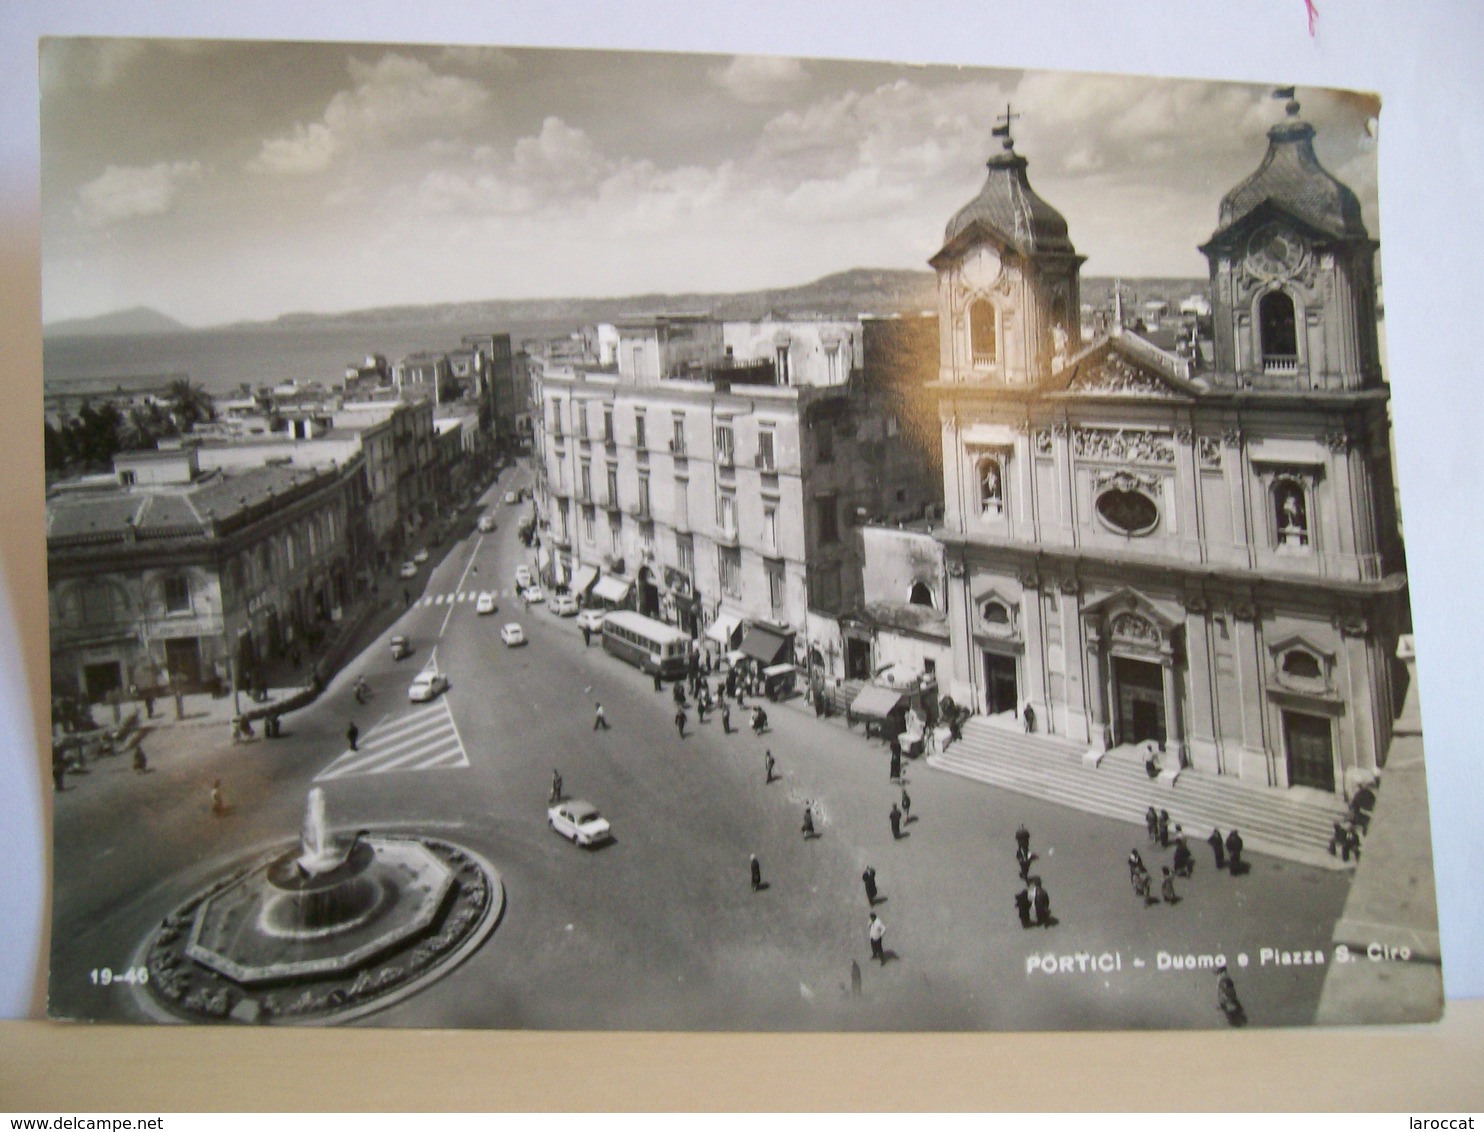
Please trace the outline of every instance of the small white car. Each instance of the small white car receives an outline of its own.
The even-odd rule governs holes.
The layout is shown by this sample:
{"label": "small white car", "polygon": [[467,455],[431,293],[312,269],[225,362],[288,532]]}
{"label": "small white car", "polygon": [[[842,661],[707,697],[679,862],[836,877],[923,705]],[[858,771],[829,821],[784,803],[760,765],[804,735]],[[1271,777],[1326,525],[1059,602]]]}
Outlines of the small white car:
{"label": "small white car", "polygon": [[482,615],[493,614],[496,610],[495,595],[491,592],[486,591],[479,594],[476,603],[476,613]]}
{"label": "small white car", "polygon": [[429,558],[429,551],[425,548],[421,548],[413,555],[413,561],[418,564],[422,564],[427,562]]}
{"label": "small white car", "polygon": [[551,613],[562,617],[573,616],[578,613],[578,605],[574,596],[569,593],[554,594],[547,606]]}
{"label": "small white car", "polygon": [[494,531],[496,527],[496,523],[494,517],[489,514],[484,514],[479,519],[477,525],[478,532],[487,533]]}
{"label": "small white car", "polygon": [[515,574],[517,588],[523,590],[529,587],[533,584],[533,577],[529,566],[523,564],[517,567]]}
{"label": "small white car", "polygon": [[526,640],[522,627],[519,623],[508,623],[500,629],[500,637],[507,647],[512,647],[525,644]]}
{"label": "small white car", "polygon": [[408,579],[415,578],[418,573],[418,566],[416,562],[410,560],[404,562],[401,567],[399,572],[401,579]]}
{"label": "small white car", "polygon": [[539,604],[544,602],[545,598],[544,593],[540,586],[533,583],[527,586],[521,591],[521,595],[527,604]]}
{"label": "small white car", "polygon": [[513,490],[505,492],[504,501],[507,504],[516,504],[519,500],[519,496],[517,492]]}
{"label": "small white car", "polygon": [[580,629],[587,629],[593,632],[601,632],[606,616],[606,611],[590,608],[581,610],[577,615],[576,622]]}
{"label": "small white car", "polygon": [[435,671],[425,670],[415,678],[408,691],[409,701],[417,703],[430,701],[448,689],[449,683],[446,677]]}
{"label": "small white car", "polygon": [[588,846],[612,839],[610,824],[591,803],[579,800],[572,800],[548,807],[548,824],[551,829],[577,845]]}

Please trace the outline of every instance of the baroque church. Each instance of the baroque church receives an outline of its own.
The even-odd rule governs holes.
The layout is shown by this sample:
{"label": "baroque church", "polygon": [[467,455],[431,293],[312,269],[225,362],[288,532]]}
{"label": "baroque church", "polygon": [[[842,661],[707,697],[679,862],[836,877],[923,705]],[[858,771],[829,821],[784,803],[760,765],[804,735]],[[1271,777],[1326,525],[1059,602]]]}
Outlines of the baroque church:
{"label": "baroque church", "polygon": [[1200,249],[1210,263],[1214,364],[1198,368],[1120,326],[1088,344],[1080,339],[1079,257],[1062,214],[1035,193],[1005,124],[982,191],[952,218],[938,254],[940,370],[936,388],[942,425],[951,671],[939,674],[945,691],[1002,721],[1087,744],[1092,752],[1151,740],[1164,749],[1162,764],[1278,789],[1301,788],[1346,795],[1384,760],[1400,695],[1396,642],[1407,629],[1406,580],[1393,484],[1387,397],[1377,342],[1374,252],[1355,194],[1318,164],[1312,129],[1291,100],[1257,170],[1221,200],[1215,231]]}

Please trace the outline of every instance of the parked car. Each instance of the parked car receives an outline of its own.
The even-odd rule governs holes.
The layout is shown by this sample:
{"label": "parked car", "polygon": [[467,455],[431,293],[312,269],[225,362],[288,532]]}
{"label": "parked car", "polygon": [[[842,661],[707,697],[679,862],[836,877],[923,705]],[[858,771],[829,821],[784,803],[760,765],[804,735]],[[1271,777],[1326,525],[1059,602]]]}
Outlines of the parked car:
{"label": "parked car", "polygon": [[518,566],[515,572],[515,576],[517,588],[523,590],[532,585],[534,580],[529,566],[523,564]]}
{"label": "parked car", "polygon": [[409,689],[408,694],[410,702],[426,702],[435,698],[449,687],[449,682],[445,676],[433,670],[426,669],[415,678]]}
{"label": "parked car", "polygon": [[551,829],[577,845],[588,846],[612,839],[610,824],[591,803],[580,800],[572,800],[548,807],[548,824]]}
{"label": "parked car", "polygon": [[478,521],[477,526],[478,531],[482,533],[488,533],[494,531],[496,527],[496,523],[493,515],[487,513],[481,516]]}
{"label": "parked car", "polygon": [[413,555],[413,561],[419,565],[427,562],[429,558],[429,551],[425,548],[421,548]]}
{"label": "parked car", "polygon": [[525,644],[526,639],[520,623],[507,623],[500,631],[501,638],[507,647],[512,647]]}
{"label": "parked car", "polygon": [[527,604],[539,604],[545,601],[544,593],[540,586],[533,583],[522,589],[521,595]]}
{"label": "parked car", "polygon": [[576,615],[579,608],[575,597],[569,593],[554,594],[548,605],[550,612],[563,617]]}
{"label": "parked car", "polygon": [[399,572],[401,579],[410,579],[416,577],[419,569],[416,562],[410,560],[404,562],[401,567]]}
{"label": "parked car", "polygon": [[519,496],[517,492],[513,490],[505,492],[504,501],[507,504],[516,504],[519,500]]}
{"label": "parked car", "polygon": [[492,592],[485,591],[479,594],[476,604],[476,612],[481,615],[492,614],[496,611],[495,596]]}
{"label": "parked car", "polygon": [[396,635],[389,639],[390,648],[393,659],[398,661],[411,654],[412,648],[409,639],[404,635]]}
{"label": "parked car", "polygon": [[606,611],[598,609],[589,608],[581,610],[577,615],[576,622],[580,629],[587,629],[593,632],[601,632],[606,616]]}

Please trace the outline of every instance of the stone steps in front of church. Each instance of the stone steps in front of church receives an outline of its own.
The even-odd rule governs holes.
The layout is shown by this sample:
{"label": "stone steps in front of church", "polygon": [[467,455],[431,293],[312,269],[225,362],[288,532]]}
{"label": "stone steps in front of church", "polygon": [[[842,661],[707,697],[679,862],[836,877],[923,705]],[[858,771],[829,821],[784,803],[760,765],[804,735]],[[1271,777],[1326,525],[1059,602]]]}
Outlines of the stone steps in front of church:
{"label": "stone steps in front of church", "polygon": [[1128,821],[1142,829],[1148,806],[1169,811],[1172,827],[1182,824],[1193,849],[1203,851],[1202,843],[1213,827],[1239,830],[1247,850],[1326,868],[1349,868],[1327,851],[1335,820],[1346,813],[1342,803],[1325,804],[1221,780],[1186,769],[1173,785],[1149,779],[1140,761],[1133,757],[1106,756],[1096,768],[1083,763],[1086,747],[1059,738],[1010,732],[973,718],[963,727],[963,739],[926,761],[930,767],[1087,812]]}

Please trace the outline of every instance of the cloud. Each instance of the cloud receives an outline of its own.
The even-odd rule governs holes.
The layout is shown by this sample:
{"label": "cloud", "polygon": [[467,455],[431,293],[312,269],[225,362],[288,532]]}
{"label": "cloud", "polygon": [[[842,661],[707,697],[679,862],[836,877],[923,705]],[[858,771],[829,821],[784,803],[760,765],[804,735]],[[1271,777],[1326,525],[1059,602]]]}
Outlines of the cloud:
{"label": "cloud", "polygon": [[714,68],[707,73],[713,83],[743,103],[758,104],[780,101],[792,95],[808,77],[800,59],[768,56],[736,56],[727,66]]}
{"label": "cloud", "polygon": [[489,91],[471,79],[435,73],[426,63],[391,51],[372,64],[353,59],[348,64],[354,88],[336,93],[317,122],[296,123],[288,135],[264,140],[249,169],[260,174],[298,176],[326,171],[339,160],[361,153],[411,141],[426,142],[457,135],[482,119],[490,103]]}
{"label": "cloud", "polygon": [[78,214],[84,222],[94,226],[102,226],[138,217],[162,215],[170,211],[183,184],[201,178],[202,166],[199,161],[161,162],[148,167],[108,166],[102,175],[79,188]]}
{"label": "cloud", "polygon": [[40,82],[43,93],[71,87],[99,90],[112,87],[146,50],[146,42],[138,39],[100,39],[47,37],[41,41],[40,64]]}

